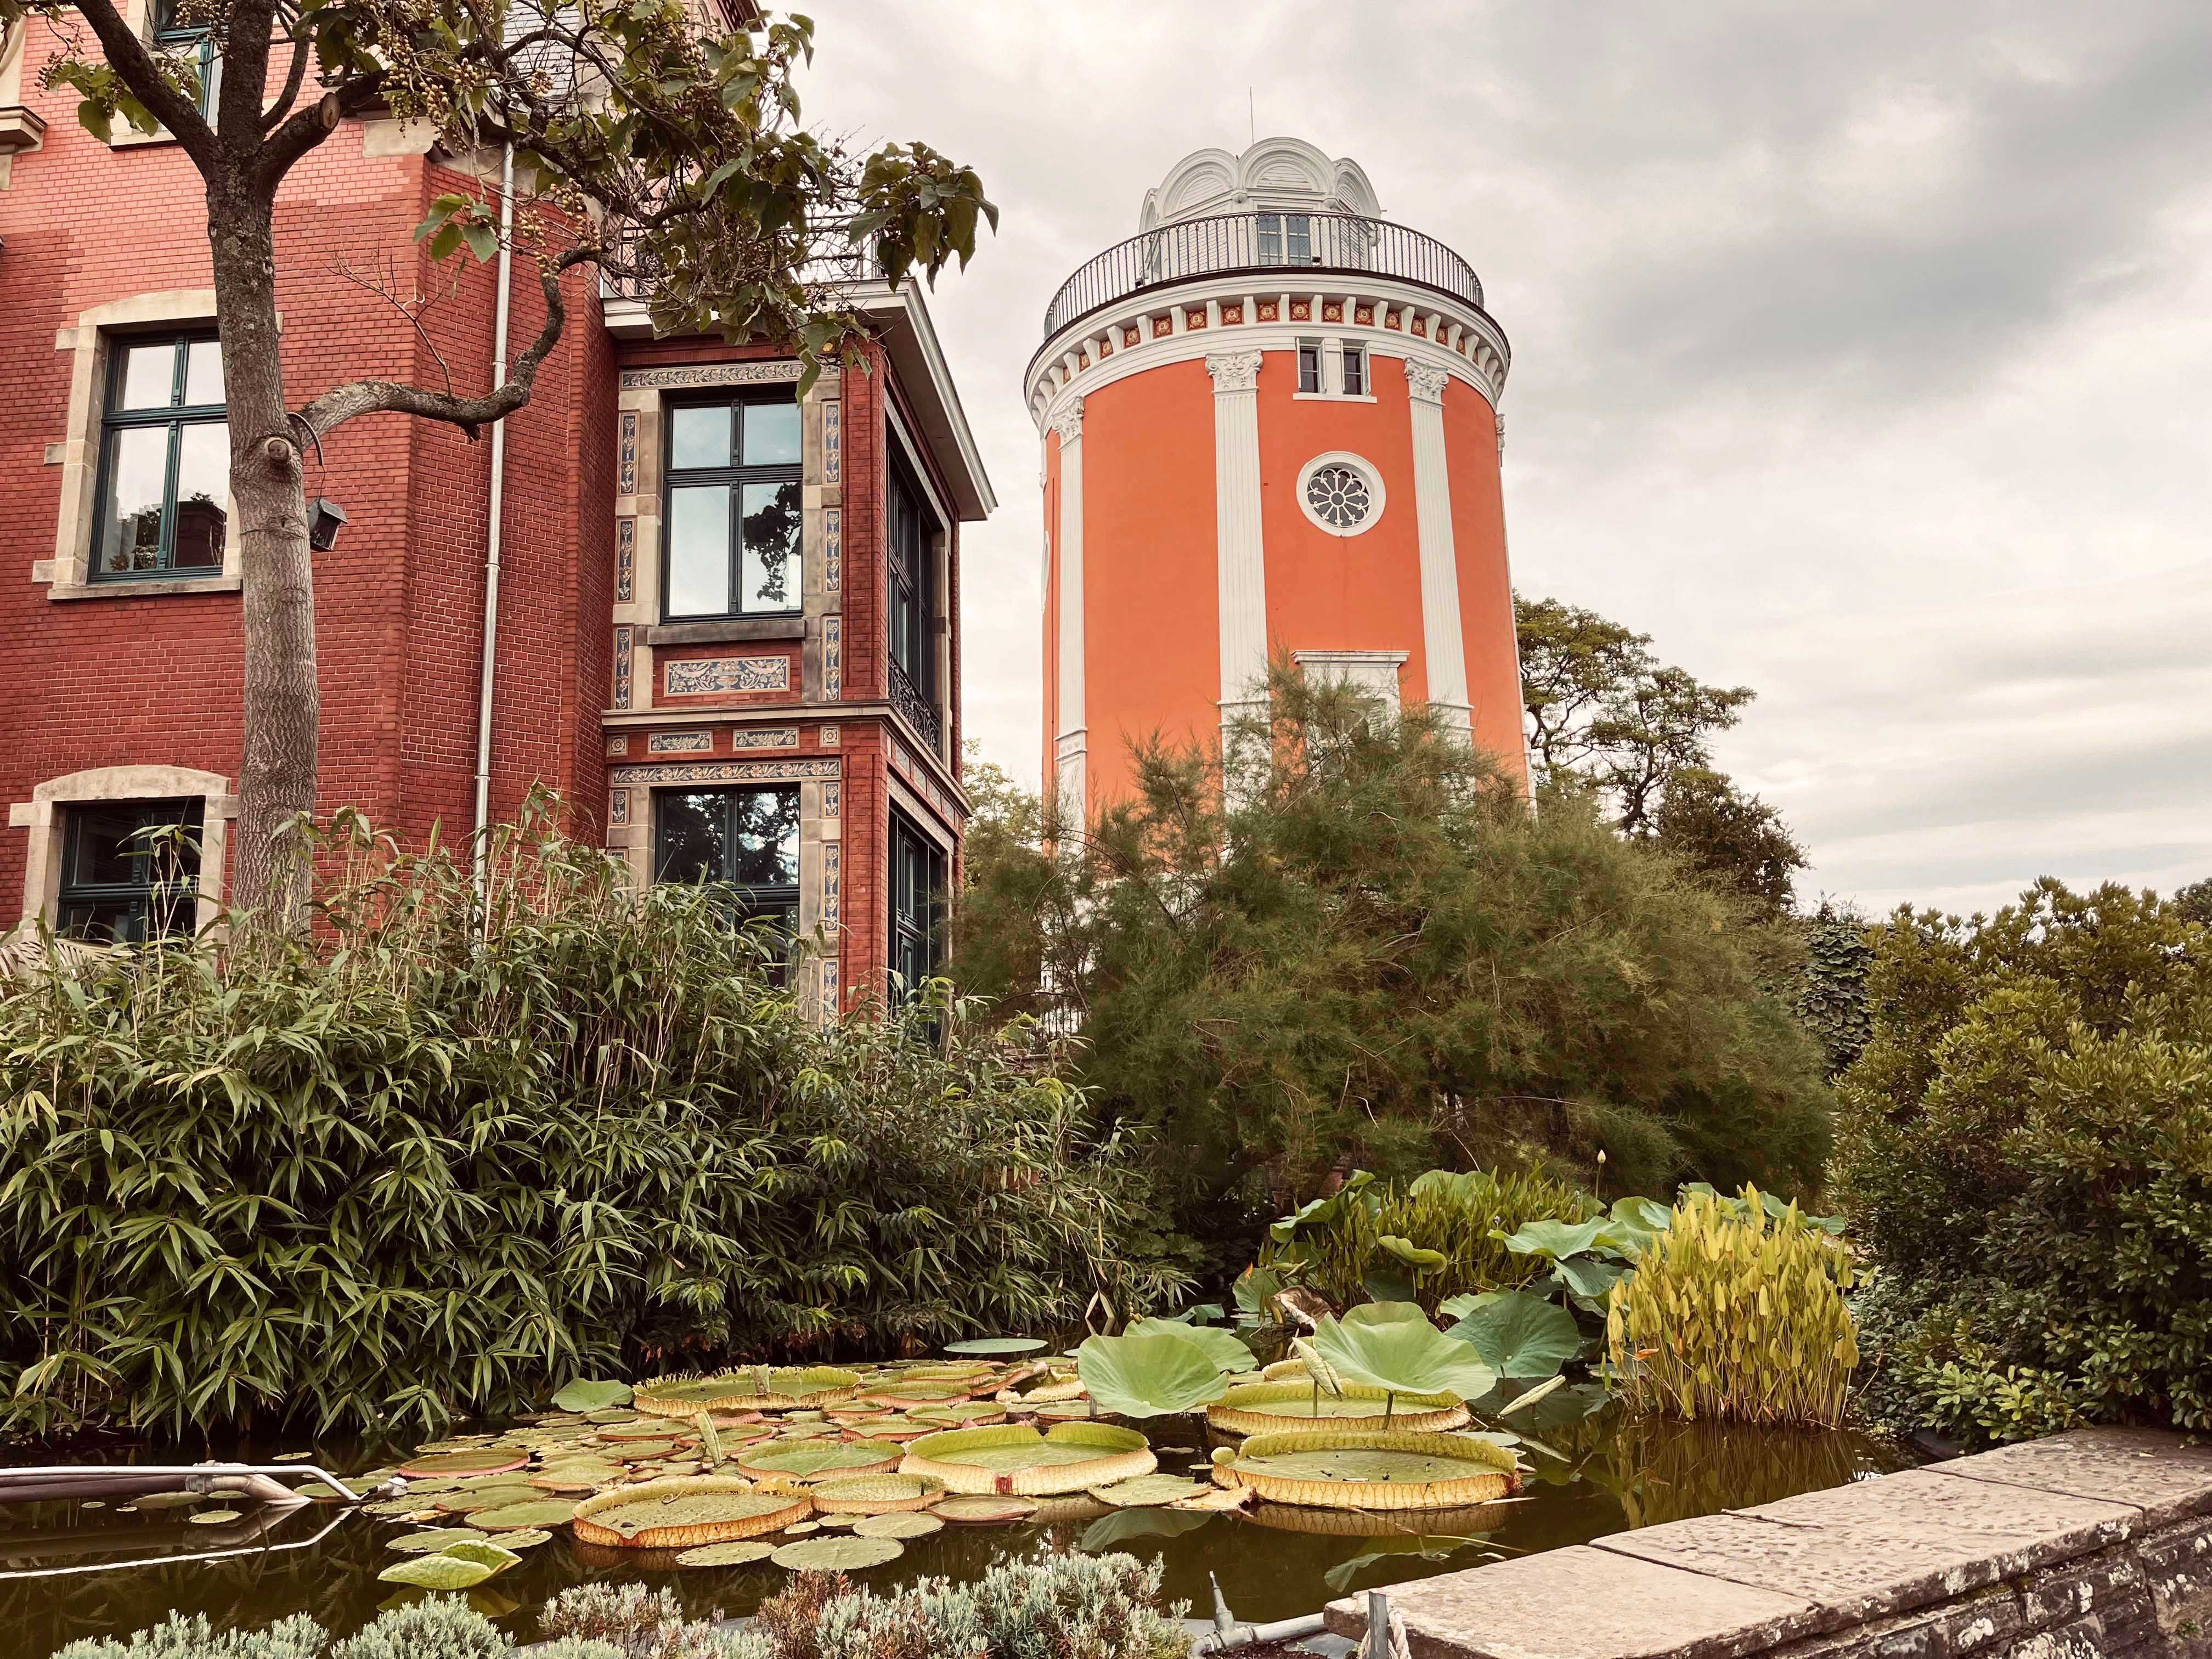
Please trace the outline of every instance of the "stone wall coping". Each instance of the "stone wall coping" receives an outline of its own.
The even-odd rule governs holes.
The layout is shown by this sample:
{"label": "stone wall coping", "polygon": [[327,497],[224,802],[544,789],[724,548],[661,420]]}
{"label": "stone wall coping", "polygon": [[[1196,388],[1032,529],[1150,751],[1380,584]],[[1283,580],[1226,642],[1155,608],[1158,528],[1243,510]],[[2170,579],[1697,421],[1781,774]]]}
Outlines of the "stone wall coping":
{"label": "stone wall coping", "polygon": [[[2085,1430],[1765,1504],[1612,1535],[1578,1546],[1407,1583],[1388,1592],[1407,1626],[1414,1659],[1734,1659],[1783,1647],[1861,1651],[1836,1632],[1885,1623],[1985,1595],[2004,1599],[2030,1573],[2073,1571],[2069,1564],[2212,1516],[2212,1449],[2154,1430]],[[1330,1603],[1323,1616],[1331,1632],[1356,1638],[1365,1632],[1364,1595]],[[1966,1625],[1999,1635],[1996,1601],[1986,1614],[1963,1615]]]}

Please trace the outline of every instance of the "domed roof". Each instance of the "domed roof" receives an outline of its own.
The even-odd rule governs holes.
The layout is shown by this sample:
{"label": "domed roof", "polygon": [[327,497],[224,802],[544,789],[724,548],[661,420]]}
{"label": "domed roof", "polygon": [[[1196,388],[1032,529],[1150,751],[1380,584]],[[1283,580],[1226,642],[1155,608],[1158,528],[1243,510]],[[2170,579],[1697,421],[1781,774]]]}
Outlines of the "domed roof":
{"label": "domed roof", "polygon": [[1295,137],[1274,137],[1257,142],[1240,155],[1218,149],[1197,149],[1175,164],[1160,185],[1146,193],[1138,229],[1143,233],[1167,222],[1217,214],[1271,210],[1347,213],[1370,217],[1381,217],[1381,207],[1363,168],[1348,158],[1330,159],[1319,148]]}

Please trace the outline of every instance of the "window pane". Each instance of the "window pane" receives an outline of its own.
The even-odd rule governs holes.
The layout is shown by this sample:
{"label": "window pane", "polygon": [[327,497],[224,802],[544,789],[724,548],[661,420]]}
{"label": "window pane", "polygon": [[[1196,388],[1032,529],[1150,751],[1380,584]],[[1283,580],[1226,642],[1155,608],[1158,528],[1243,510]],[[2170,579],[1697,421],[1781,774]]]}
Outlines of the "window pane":
{"label": "window pane", "polygon": [[1258,262],[1266,264],[1278,264],[1282,263],[1282,220],[1279,215],[1263,214],[1257,216]]}
{"label": "window pane", "polygon": [[749,612],[798,609],[802,489],[798,481],[778,483],[747,483],[743,488],[744,545],[739,608]]}
{"label": "window pane", "polygon": [[172,565],[180,569],[220,569],[223,562],[228,459],[227,422],[208,422],[183,425],[180,433]]}
{"label": "window pane", "polygon": [[732,464],[731,410],[726,406],[678,406],[672,410],[671,468],[726,467]]}
{"label": "window pane", "polygon": [[1284,222],[1286,234],[1288,261],[1292,264],[1309,264],[1312,262],[1310,232],[1311,221],[1307,216],[1287,216]]}
{"label": "window pane", "polygon": [[798,463],[800,459],[800,411],[796,401],[779,401],[773,403],[748,404],[744,409],[742,461],[747,466]]}
{"label": "window pane", "polygon": [[216,340],[192,342],[188,348],[184,404],[193,406],[209,406],[224,402],[224,386],[220,345]]}
{"label": "window pane", "polygon": [[109,434],[107,492],[100,519],[100,571],[107,574],[157,569],[168,448],[172,428],[163,425],[117,429]]}
{"label": "window pane", "polygon": [[173,402],[176,343],[172,340],[127,347],[117,406],[120,410],[167,408]]}
{"label": "window pane", "polygon": [[799,882],[799,791],[795,788],[734,791],[732,805],[735,826],[730,878],[750,887],[794,886]]}
{"label": "window pane", "polygon": [[669,492],[670,513],[667,615],[724,615],[730,608],[729,581],[730,489],[726,485],[678,489]]}
{"label": "window pane", "polygon": [[720,792],[684,793],[661,793],[656,797],[658,848],[656,880],[684,883],[721,880],[726,861],[725,837],[726,819]]}
{"label": "window pane", "polygon": [[1364,351],[1348,347],[1344,355],[1344,391],[1349,395],[1364,395]]}
{"label": "window pane", "polygon": [[1315,394],[1321,390],[1321,374],[1320,352],[1318,347],[1302,345],[1298,348],[1299,392]]}
{"label": "window pane", "polygon": [[137,811],[129,808],[82,807],[70,811],[73,835],[67,880],[70,885],[113,885],[142,883],[142,866],[149,850],[145,841],[136,837],[144,821]]}

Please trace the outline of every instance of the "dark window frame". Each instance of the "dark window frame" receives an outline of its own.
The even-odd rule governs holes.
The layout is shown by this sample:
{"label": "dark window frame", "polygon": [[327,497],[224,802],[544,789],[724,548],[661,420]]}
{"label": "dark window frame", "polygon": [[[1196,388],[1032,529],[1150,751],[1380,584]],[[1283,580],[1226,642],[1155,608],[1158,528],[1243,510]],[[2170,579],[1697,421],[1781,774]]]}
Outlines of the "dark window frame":
{"label": "dark window frame", "polygon": [[885,476],[885,589],[888,614],[887,653],[892,665],[904,673],[920,697],[932,710],[938,708],[937,636],[939,617],[936,552],[938,538],[948,532],[932,500],[902,453],[895,453]]}
{"label": "dark window frame", "polygon": [[1342,392],[1348,397],[1369,395],[1366,349],[1363,343],[1347,341],[1342,345]]}
{"label": "dark window frame", "polygon": [[206,25],[180,24],[175,21],[173,0],[157,0],[152,40],[155,51],[168,56],[191,58],[198,73],[201,84],[200,114],[213,122],[221,86],[222,60],[210,27]]}
{"label": "dark window frame", "polygon": [[[62,842],[60,881],[55,917],[57,933],[132,945],[191,936],[196,932],[201,860],[204,845],[204,801],[189,797],[140,800],[88,801],[65,804],[61,813]],[[125,839],[139,843],[128,855],[135,869],[132,880],[93,881],[82,878],[83,838],[94,819],[128,814],[139,821]],[[126,937],[80,932],[75,913],[112,911],[127,909],[132,922]],[[154,841],[151,832],[174,825],[190,829],[190,872],[164,872],[164,862],[179,856],[173,842]]]}
{"label": "dark window frame", "polygon": [[1308,266],[1318,262],[1313,249],[1313,216],[1310,213],[1268,210],[1255,215],[1256,264],[1264,266]]}
{"label": "dark window frame", "polygon": [[[937,976],[944,965],[950,878],[950,858],[945,848],[903,811],[894,805],[889,811],[888,871],[887,992],[893,1000],[914,998],[924,981]],[[922,890],[916,893],[917,876]]]}
{"label": "dark window frame", "polygon": [[[107,344],[108,365],[100,421],[99,465],[94,497],[96,510],[88,562],[89,579],[95,582],[122,582],[176,579],[180,572],[174,561],[182,428],[188,425],[228,424],[228,404],[188,405],[182,404],[191,345],[217,342],[216,331],[210,325],[179,331],[111,336]],[[161,523],[155,566],[146,569],[107,570],[106,541],[112,518],[109,493],[115,483],[115,454],[121,432],[155,427],[169,428],[166,450]],[[166,343],[173,349],[170,404],[137,410],[118,409],[131,351]],[[181,569],[186,577],[213,577],[222,574],[223,562],[212,566],[186,566]],[[228,499],[224,501],[226,547],[228,543]]]}
{"label": "dark window frame", "polygon": [[1297,345],[1297,392],[1303,395],[1318,395],[1324,391],[1322,343],[1317,340],[1300,339]]}
{"label": "dark window frame", "polygon": [[[726,466],[678,468],[674,465],[676,413],[686,408],[724,408],[731,410],[733,453],[743,457],[743,409],[787,401],[796,409],[800,407],[787,392],[750,392],[720,390],[666,398],[663,404],[659,617],[669,623],[798,616],[804,609],[805,560],[803,486],[804,417],[801,414],[801,460],[746,465],[741,459]],[[680,488],[707,487],[722,483],[729,493],[726,609],[710,611],[678,611],[672,609],[675,491]],[[748,483],[800,485],[800,533],[790,561],[789,603],[781,608],[744,608],[742,585],[744,526],[744,488]]]}
{"label": "dark window frame", "polygon": [[795,939],[799,932],[799,878],[803,842],[799,805],[800,787],[793,782],[750,785],[672,786],[655,792],[653,823],[653,878],[656,884],[673,880],[665,871],[670,854],[663,801],[674,796],[717,796],[726,798],[723,847],[726,858],[736,842],[736,799],[745,796],[772,795],[791,801],[793,880],[777,884],[747,884],[726,876],[698,884],[724,890],[731,896],[733,914],[742,921],[763,917],[781,918],[785,933]]}

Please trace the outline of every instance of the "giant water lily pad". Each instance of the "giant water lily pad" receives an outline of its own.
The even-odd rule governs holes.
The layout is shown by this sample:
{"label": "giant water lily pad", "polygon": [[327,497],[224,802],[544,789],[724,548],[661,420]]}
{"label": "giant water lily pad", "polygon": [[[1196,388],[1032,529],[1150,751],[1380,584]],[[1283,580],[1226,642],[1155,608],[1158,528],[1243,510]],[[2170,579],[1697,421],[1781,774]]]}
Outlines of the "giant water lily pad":
{"label": "giant water lily pad", "polygon": [[[619,1492],[592,1502],[602,1505],[575,1519],[580,1529],[586,1523],[617,1540],[655,1541],[659,1534],[679,1534],[703,1528],[777,1530],[811,1512],[812,1499],[785,1493],[743,1491],[668,1491],[682,1484],[669,1481],[659,1493],[653,1491],[653,1483],[635,1489],[635,1498]],[[724,1540],[712,1535],[690,1540],[694,1544]]]}
{"label": "giant water lily pad", "polygon": [[471,1512],[470,1518],[473,1526],[494,1533],[509,1530],[532,1530],[565,1525],[573,1519],[575,1505],[571,1500],[538,1498],[491,1510]]}
{"label": "giant water lily pad", "polygon": [[915,1512],[896,1512],[887,1514],[861,1516],[852,1528],[857,1536],[908,1540],[929,1535],[944,1528],[946,1522],[936,1515]]}
{"label": "giant water lily pad", "polygon": [[409,1534],[386,1540],[386,1548],[410,1553],[436,1553],[459,1543],[484,1541],[487,1535],[473,1528],[433,1529]]}
{"label": "giant water lily pad", "polygon": [[1042,1340],[1021,1337],[997,1337],[967,1340],[946,1345],[945,1352],[950,1354],[981,1356],[1022,1355],[1040,1352],[1048,1346]]}
{"label": "giant water lily pad", "polygon": [[417,1455],[400,1466],[400,1473],[410,1479],[501,1473],[526,1468],[529,1459],[527,1449],[515,1449],[477,1448]]}
{"label": "giant water lily pad", "polygon": [[498,1547],[511,1551],[519,1551],[540,1546],[550,1540],[554,1534],[551,1531],[538,1528],[501,1531],[497,1537]]}
{"label": "giant water lily pad", "polygon": [[683,1552],[675,1558],[680,1565],[696,1567],[730,1566],[750,1565],[770,1558],[775,1547],[758,1541],[739,1540],[699,1547]]}
{"label": "giant water lily pad", "polygon": [[928,1513],[951,1522],[974,1524],[1001,1524],[1024,1520],[1035,1514],[1040,1505],[1033,1499],[1008,1496],[966,1495],[946,1498],[931,1506]]}
{"label": "giant water lily pad", "polygon": [[1354,1448],[1306,1450],[1238,1459],[1235,1466],[1239,1473],[1268,1474],[1298,1479],[1345,1482],[1425,1483],[1456,1478],[1468,1472],[1463,1460],[1408,1451],[1362,1449]]}
{"label": "giant water lily pad", "polygon": [[441,1494],[434,1500],[438,1508],[448,1513],[462,1514],[531,1501],[544,1495],[529,1482],[519,1480],[479,1489]]}
{"label": "giant water lily pad", "polygon": [[480,1562],[441,1554],[421,1557],[393,1565],[379,1573],[379,1579],[435,1590],[459,1590],[472,1588],[494,1576],[495,1569]]}
{"label": "giant water lily pad", "polygon": [[885,1564],[903,1555],[903,1545],[893,1538],[848,1536],[809,1539],[776,1549],[769,1558],[775,1565],[793,1571],[849,1571]]}
{"label": "giant water lily pad", "polygon": [[192,1524],[210,1525],[224,1524],[244,1518],[241,1511],[224,1509],[199,1511],[189,1516],[189,1520]]}
{"label": "giant water lily pad", "polygon": [[1155,1474],[1089,1489],[1091,1496],[1115,1508],[1141,1508],[1159,1507],[1204,1493],[1206,1486],[1179,1476]]}
{"label": "giant water lily pad", "polygon": [[824,1438],[803,1440],[793,1443],[750,1449],[740,1455],[738,1466],[743,1472],[787,1475],[799,1478],[839,1472],[853,1473],[869,1468],[888,1468],[895,1464],[904,1449],[897,1442],[862,1440],[849,1442]]}
{"label": "giant water lily pad", "polygon": [[609,1380],[577,1380],[570,1382],[553,1395],[552,1403],[565,1412],[586,1413],[630,1404],[633,1392],[629,1383]]}
{"label": "giant water lily pad", "polygon": [[1104,1411],[1138,1419],[1186,1413],[1219,1399],[1227,1388],[1220,1365],[1179,1326],[1176,1334],[1091,1338],[1083,1344],[1077,1360],[1079,1376],[1092,1400]]}
{"label": "giant water lily pad", "polygon": [[815,1484],[812,1489],[818,1507],[859,1515],[908,1505],[918,1509],[944,1492],[943,1482],[920,1475],[889,1473],[828,1479]]}

